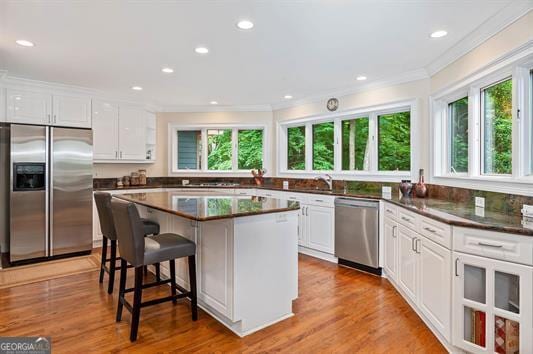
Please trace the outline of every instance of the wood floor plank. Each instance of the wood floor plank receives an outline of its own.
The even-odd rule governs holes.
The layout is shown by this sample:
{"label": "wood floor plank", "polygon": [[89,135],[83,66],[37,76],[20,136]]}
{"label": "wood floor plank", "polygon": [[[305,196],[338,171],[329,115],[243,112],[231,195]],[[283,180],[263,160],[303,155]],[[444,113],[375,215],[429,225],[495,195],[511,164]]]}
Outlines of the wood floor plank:
{"label": "wood floor plank", "polygon": [[[0,336],[52,336],[53,353],[91,352],[106,353],[126,352],[130,353],[163,352],[188,353],[258,353],[267,352],[312,353],[332,352],[339,353],[446,353],[436,338],[386,279],[370,275],[300,254],[299,263],[299,297],[294,303],[295,316],[244,338],[238,337],[203,311],[200,310],[198,322],[191,322],[189,302],[183,301],[174,306],[170,302],[142,310],[138,341],[133,344],[129,342],[130,314],[125,310],[122,323],[115,323],[117,291],[111,296],[106,293],[106,286],[98,283],[98,272],[87,273],[0,290]],[[168,295],[170,291],[168,287],[145,290],[143,300]],[[128,278],[128,286],[132,286],[132,279]]]}

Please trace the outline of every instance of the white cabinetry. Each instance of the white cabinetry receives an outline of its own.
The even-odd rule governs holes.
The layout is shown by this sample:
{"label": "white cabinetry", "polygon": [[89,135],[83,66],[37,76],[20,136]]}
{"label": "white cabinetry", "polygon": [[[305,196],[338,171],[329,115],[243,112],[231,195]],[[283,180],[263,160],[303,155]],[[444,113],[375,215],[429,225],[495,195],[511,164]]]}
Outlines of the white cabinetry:
{"label": "white cabinetry", "polygon": [[414,232],[402,226],[398,227],[399,258],[399,266],[398,283],[406,295],[414,302],[416,302],[417,292],[417,279],[419,267],[418,255],[415,249],[416,235]]}
{"label": "white cabinetry", "polygon": [[117,159],[119,150],[118,143],[118,117],[119,119],[118,105],[110,103],[95,101],[93,105],[93,152],[95,160],[110,160]]}
{"label": "white cabinetry", "polygon": [[6,96],[7,104],[7,122],[17,123],[64,126],[67,127],[74,127],[91,128],[91,99],[85,96],[63,95],[40,92],[34,92],[8,88]]}
{"label": "white cabinetry", "polygon": [[146,160],[146,117],[147,113],[144,110],[132,107],[124,106],[120,106],[119,111],[119,134],[118,138],[119,142],[119,158],[125,160]]}
{"label": "white cabinetry", "polygon": [[332,254],[334,253],[334,207],[328,207],[310,205],[306,206],[306,214],[307,224],[305,228],[307,232],[307,247],[324,252]]}
{"label": "white cabinetry", "polygon": [[384,231],[383,235],[384,241],[384,262],[383,266],[388,277],[394,280],[397,280],[398,266],[398,227],[397,223],[393,220],[389,218],[385,218],[384,223]]}

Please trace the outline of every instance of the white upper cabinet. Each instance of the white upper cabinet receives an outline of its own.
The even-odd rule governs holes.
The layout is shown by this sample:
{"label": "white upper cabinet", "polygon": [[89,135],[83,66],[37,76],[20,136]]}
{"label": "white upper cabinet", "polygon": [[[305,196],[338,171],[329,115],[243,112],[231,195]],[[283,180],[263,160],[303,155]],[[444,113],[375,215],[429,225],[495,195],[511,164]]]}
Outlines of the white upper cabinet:
{"label": "white upper cabinet", "polygon": [[7,89],[6,95],[7,107],[7,112],[6,121],[14,123],[39,124],[51,124],[52,104],[52,96],[48,94],[11,89]]}
{"label": "white upper cabinet", "polygon": [[127,106],[120,106],[119,111],[119,158],[123,160],[146,160],[146,111],[141,109]]}
{"label": "white upper cabinet", "polygon": [[119,158],[118,135],[119,113],[119,108],[117,104],[108,103],[99,101],[93,101],[93,152],[95,160],[111,160]]}
{"label": "white upper cabinet", "polygon": [[60,126],[74,127],[91,128],[91,99],[86,97],[73,96],[53,95],[53,113],[52,124]]}

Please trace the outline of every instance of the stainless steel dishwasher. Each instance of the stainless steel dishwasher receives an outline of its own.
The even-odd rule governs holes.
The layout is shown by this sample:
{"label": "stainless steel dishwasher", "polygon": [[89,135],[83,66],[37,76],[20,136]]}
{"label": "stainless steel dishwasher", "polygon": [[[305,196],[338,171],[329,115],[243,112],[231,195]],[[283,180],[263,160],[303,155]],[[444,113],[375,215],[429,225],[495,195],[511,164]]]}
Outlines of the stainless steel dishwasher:
{"label": "stainless steel dishwasher", "polygon": [[335,255],[339,260],[339,264],[345,265],[375,274],[381,275],[381,269],[379,266],[379,201],[345,198],[340,197],[335,199]]}

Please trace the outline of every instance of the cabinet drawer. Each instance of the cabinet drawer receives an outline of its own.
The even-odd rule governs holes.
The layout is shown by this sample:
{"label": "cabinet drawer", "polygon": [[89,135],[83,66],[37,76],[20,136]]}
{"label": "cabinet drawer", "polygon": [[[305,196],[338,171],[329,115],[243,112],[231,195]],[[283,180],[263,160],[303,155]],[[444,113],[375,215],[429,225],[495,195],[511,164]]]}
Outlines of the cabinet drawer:
{"label": "cabinet drawer", "polygon": [[398,207],[389,203],[384,203],[384,210],[385,216],[396,218],[397,218],[398,214]]}
{"label": "cabinet drawer", "polygon": [[530,237],[504,233],[483,230],[470,228],[453,227],[453,236],[454,240],[453,244],[454,250],[466,253],[507,261],[530,265],[533,265],[533,237]]}
{"label": "cabinet drawer", "polygon": [[312,205],[328,207],[334,207],[334,197],[319,195],[308,195],[308,203]]}
{"label": "cabinet drawer", "polygon": [[304,194],[298,193],[283,193],[282,198],[285,199],[293,201],[297,201],[303,203],[307,202],[308,199],[307,198]]}
{"label": "cabinet drawer", "polygon": [[419,217],[419,232],[423,235],[437,243],[451,250],[451,226],[425,217]]}
{"label": "cabinet drawer", "polygon": [[397,208],[398,219],[399,223],[410,228],[414,230],[418,230],[418,228],[417,228],[419,216],[416,214],[406,210],[403,208]]}

